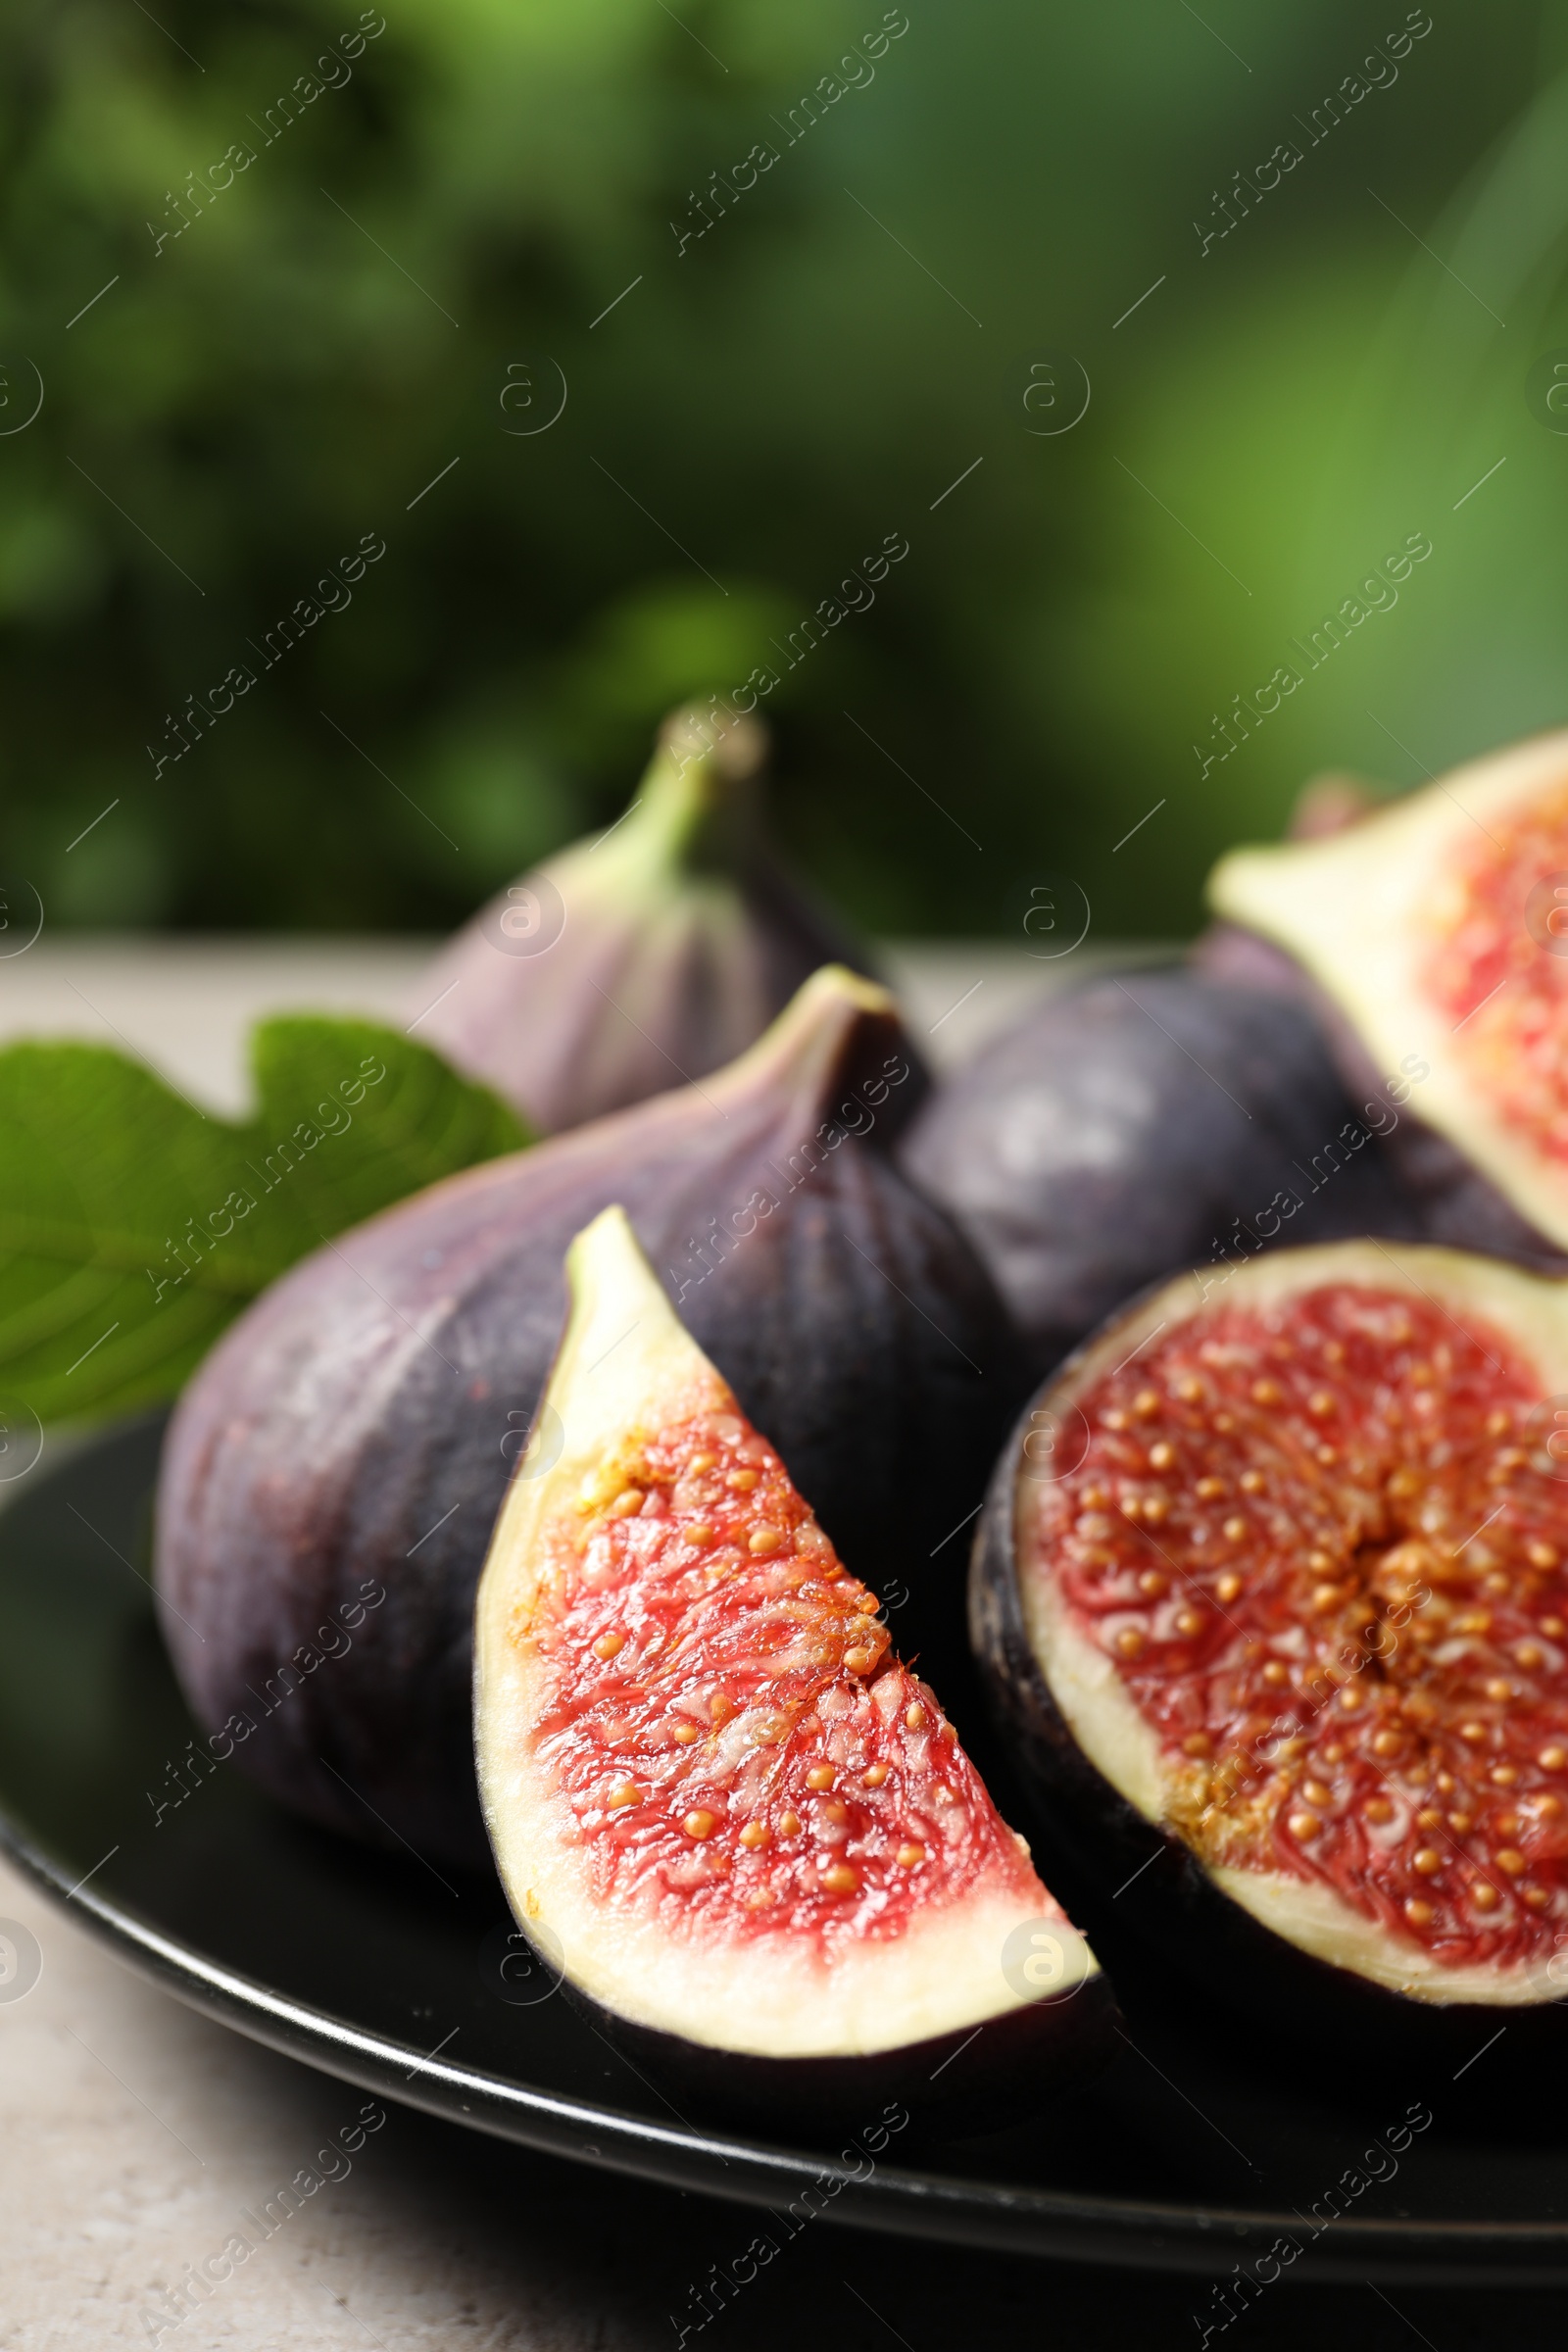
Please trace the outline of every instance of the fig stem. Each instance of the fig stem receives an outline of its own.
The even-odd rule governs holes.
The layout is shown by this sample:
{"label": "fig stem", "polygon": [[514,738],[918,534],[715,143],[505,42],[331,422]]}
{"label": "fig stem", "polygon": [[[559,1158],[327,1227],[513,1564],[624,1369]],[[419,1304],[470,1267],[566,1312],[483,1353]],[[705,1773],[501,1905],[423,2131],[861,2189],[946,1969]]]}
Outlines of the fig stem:
{"label": "fig stem", "polygon": [[636,847],[618,854],[641,863],[652,858],[668,867],[727,869],[757,853],[760,846],[760,796],[757,783],[768,750],[766,728],[757,719],[741,716],[719,726],[694,705],[673,711],[661,726],[656,752],[643,777],[633,814],[620,835]]}

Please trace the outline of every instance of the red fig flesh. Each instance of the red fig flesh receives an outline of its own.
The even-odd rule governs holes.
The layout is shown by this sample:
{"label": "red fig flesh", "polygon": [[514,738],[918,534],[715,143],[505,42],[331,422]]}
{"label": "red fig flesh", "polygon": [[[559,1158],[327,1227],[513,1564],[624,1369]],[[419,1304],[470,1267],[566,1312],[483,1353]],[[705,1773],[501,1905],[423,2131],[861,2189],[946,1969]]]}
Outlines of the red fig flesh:
{"label": "red fig flesh", "polygon": [[[579,1992],[644,2032],[760,2061],[853,2061],[905,2052],[918,2082],[943,2044],[1006,2020],[1007,2067],[1031,2066],[1041,2086],[1105,2039],[1105,1994],[1092,1951],[1037,1879],[1022,1841],[1006,1830],[932,1691],[894,1657],[874,1595],[845,1569],[780,1461],[673,1314],[620,1209],[608,1209],[576,1240],[567,1258],[571,1308],[545,1400],[564,1435],[559,1459],[542,1477],[515,1481],[501,1513],[477,1595],[475,1739],[487,1826],[515,1916]],[[1027,1945],[1037,1958],[1031,1980],[1008,1957]]]}
{"label": "red fig flesh", "polygon": [[742,719],[716,735],[690,711],[670,718],[629,811],[609,829],[559,854],[497,897],[443,950],[421,985],[421,1035],[460,1069],[493,1087],[541,1132],[557,1132],[708,1075],[751,1046],[815,968],[838,961],[868,971],[868,956],[789,877],[766,837],[759,772],[766,742],[760,722]]}
{"label": "red fig flesh", "polygon": [[1139,1820],[1164,1829],[1209,1890],[1318,1963],[1422,2004],[1550,2004],[1568,1988],[1568,1286],[1452,1251],[1349,1244],[1281,1253],[1237,1269],[1223,1288],[1188,1276],[1110,1324],[1044,1392],[1019,1437],[976,1556],[974,1617],[1001,1697],[1042,1780],[1114,1833]]}

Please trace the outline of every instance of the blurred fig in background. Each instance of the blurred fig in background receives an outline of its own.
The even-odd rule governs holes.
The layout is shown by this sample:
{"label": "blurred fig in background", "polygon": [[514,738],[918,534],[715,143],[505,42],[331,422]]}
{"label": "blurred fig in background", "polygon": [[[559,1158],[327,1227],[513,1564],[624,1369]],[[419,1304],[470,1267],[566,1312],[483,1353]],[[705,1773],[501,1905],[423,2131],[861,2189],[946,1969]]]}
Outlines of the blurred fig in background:
{"label": "blurred fig in background", "polygon": [[768,839],[760,779],[767,736],[760,721],[742,717],[719,730],[694,709],[667,718],[636,799],[616,824],[561,852],[497,896],[448,944],[425,978],[419,1034],[463,1072],[493,1087],[542,1132],[559,1132],[710,1073],[752,1045],[812,972],[830,962],[871,974],[869,956],[789,876]]}

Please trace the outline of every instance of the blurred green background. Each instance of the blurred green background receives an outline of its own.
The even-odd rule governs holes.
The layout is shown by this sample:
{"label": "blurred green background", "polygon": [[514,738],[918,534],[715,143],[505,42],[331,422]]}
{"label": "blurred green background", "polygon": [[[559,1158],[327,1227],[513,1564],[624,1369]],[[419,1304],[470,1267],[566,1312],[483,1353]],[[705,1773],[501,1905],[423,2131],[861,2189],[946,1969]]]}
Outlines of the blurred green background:
{"label": "blurred green background", "polygon": [[[741,681],[891,531],[910,553],[764,702],[777,730],[779,825],[803,865],[864,925],[886,932],[988,933],[1014,921],[1019,874],[1054,869],[1088,889],[1100,932],[1177,934],[1196,923],[1202,871],[1232,838],[1272,834],[1305,773],[1342,764],[1396,784],[1566,714],[1568,442],[1530,394],[1532,365],[1568,340],[1568,22],[1562,8],[1501,0],[1408,12],[1319,0],[909,3],[879,57],[877,1],[388,0],[358,55],[316,67],[361,21],[351,0],[201,8],[171,0],[57,0],[0,22],[5,156],[0,435],[0,870],[34,882],[54,924],[440,929],[530,859],[619,809],[666,704]],[[1433,553],[1315,668],[1290,651],[1413,533]],[[387,551],[271,668],[254,648],[368,532]],[[1024,395],[1040,353],[1072,354],[1094,389],[1071,431]],[[1294,660],[1303,683],[1222,762],[1214,719]],[[170,722],[240,662],[258,682],[175,762]],[[761,141],[779,159],[739,196],[732,171]],[[1257,170],[1286,141],[1300,159],[1259,199]],[[1056,359],[1057,416],[1078,379]],[[217,188],[234,143],[255,160]]]}

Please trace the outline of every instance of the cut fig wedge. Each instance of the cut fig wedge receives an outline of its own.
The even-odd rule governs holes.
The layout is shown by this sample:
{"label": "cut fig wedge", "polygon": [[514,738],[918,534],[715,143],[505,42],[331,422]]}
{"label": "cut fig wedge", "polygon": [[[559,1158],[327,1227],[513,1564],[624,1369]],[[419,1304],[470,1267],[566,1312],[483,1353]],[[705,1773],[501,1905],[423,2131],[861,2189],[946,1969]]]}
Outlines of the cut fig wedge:
{"label": "cut fig wedge", "polygon": [[1278,1989],[1282,1950],[1312,1964],[1286,2009],[1351,1979],[1385,2004],[1512,2010],[1560,2000],[1568,1983],[1568,1284],[1444,1250],[1348,1243],[1289,1251],[1166,1285],[1106,1327],[1041,1393],[1002,1464],[976,1549],[971,1616],[993,1689],[1040,1789],[1081,1827],[1080,1849],[1111,1886],[1164,1845],[1166,1867],[1139,1882],[1169,1951],[1210,1971],[1217,1935],[1235,1978]]}
{"label": "cut fig wedge", "polygon": [[[1552,733],[1476,762],[1324,839],[1237,851],[1220,861],[1209,884],[1216,912],[1288,950],[1347,1024],[1355,1076],[1385,1087],[1409,1108],[1395,1152],[1408,1161],[1413,1188],[1438,1203],[1432,1236],[1546,1257],[1568,1251],[1568,1058],[1562,1041],[1568,1017],[1568,733]],[[1485,1182],[1472,1186],[1412,1145],[1426,1129]]]}
{"label": "cut fig wedge", "polygon": [[580,1233],[568,1253],[569,1315],[543,1407],[562,1437],[554,1466],[510,1487],[480,1582],[476,1610],[475,1725],[481,1799],[502,1881],[521,1927],[587,2000],[666,2066],[710,2085],[790,2101],[973,2092],[986,2074],[1034,2096],[1105,2055],[1113,2007],[1094,1954],[1033,1872],[1023,1840],[1006,1829],[931,1690],[892,1655],[875,1597],[850,1573],[731,1391],[678,1321],[618,1206]]}

